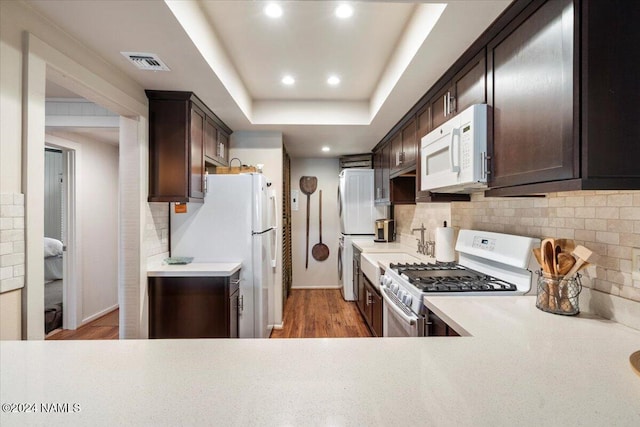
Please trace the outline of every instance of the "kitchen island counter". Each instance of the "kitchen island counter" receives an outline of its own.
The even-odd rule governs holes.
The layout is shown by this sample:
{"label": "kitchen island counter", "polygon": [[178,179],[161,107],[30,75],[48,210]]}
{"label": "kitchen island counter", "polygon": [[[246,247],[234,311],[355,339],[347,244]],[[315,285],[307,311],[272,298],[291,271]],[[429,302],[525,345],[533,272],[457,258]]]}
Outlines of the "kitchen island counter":
{"label": "kitchen island counter", "polygon": [[[319,339],[56,341],[0,342],[0,397],[3,404],[69,403],[68,413],[0,413],[2,426],[38,424],[57,425],[295,425],[378,425],[479,426],[601,425],[640,426],[640,378],[630,369],[629,355],[640,348],[640,331],[592,316],[563,317],[537,311],[534,297],[439,297],[431,298],[429,304],[474,335],[465,337]],[[73,413],[74,403],[80,410]]]}

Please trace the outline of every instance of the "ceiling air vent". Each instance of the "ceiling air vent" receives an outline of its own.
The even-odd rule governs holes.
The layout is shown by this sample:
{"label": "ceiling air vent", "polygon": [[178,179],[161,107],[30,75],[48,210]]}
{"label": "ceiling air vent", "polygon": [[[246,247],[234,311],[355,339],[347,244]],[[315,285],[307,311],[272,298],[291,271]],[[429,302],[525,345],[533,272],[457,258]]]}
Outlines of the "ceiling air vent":
{"label": "ceiling air vent", "polygon": [[167,65],[155,54],[150,53],[132,52],[121,52],[126,58],[138,68],[142,70],[155,71],[170,71]]}

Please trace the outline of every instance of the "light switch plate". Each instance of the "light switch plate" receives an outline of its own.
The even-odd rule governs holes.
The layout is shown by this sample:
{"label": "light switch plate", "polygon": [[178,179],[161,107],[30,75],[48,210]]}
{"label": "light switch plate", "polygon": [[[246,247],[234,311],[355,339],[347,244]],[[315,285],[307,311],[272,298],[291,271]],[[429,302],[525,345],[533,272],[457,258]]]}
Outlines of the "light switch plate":
{"label": "light switch plate", "polygon": [[294,212],[299,210],[299,190],[291,190],[291,208]]}
{"label": "light switch plate", "polygon": [[633,248],[632,251],[632,279],[635,280],[640,280],[640,248]]}

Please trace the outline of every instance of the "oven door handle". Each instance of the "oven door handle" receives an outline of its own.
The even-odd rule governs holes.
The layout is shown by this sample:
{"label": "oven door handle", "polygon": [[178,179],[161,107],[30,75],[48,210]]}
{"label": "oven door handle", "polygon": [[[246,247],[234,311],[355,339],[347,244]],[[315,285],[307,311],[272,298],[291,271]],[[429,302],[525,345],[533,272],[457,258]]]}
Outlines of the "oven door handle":
{"label": "oven door handle", "polygon": [[387,295],[387,291],[392,292],[386,286],[381,284],[380,287],[382,292],[381,293],[387,306],[398,316],[409,325],[412,326],[416,324],[418,320],[418,316],[414,315],[409,316],[401,310],[391,298]]}

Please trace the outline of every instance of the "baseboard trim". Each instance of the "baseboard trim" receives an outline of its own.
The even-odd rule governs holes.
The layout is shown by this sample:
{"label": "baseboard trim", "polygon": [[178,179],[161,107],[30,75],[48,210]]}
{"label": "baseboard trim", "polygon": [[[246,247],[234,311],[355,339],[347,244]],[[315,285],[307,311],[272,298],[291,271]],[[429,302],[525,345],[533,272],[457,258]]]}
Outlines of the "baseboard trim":
{"label": "baseboard trim", "polygon": [[119,305],[120,304],[116,304],[112,306],[103,310],[84,319],[83,319],[81,323],[78,327],[82,326],[115,310],[118,309]]}
{"label": "baseboard trim", "polygon": [[282,324],[275,324],[271,327],[275,330],[282,330],[284,326],[284,323],[280,323]]}
{"label": "baseboard trim", "polygon": [[303,290],[308,289],[306,290],[315,289],[340,289],[343,287],[341,286],[326,286],[320,285],[318,286],[303,286],[305,287],[297,286],[292,286],[291,289],[296,290]]}

